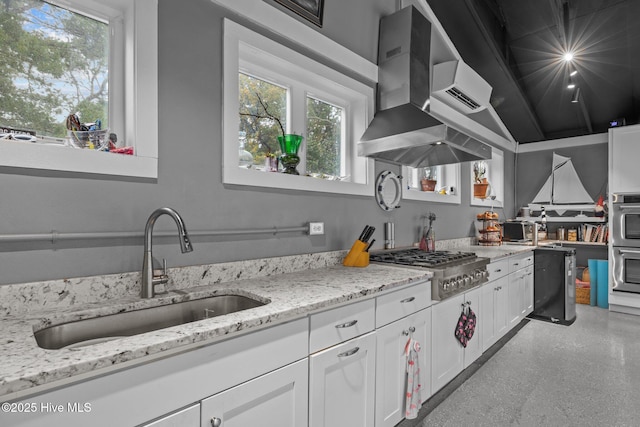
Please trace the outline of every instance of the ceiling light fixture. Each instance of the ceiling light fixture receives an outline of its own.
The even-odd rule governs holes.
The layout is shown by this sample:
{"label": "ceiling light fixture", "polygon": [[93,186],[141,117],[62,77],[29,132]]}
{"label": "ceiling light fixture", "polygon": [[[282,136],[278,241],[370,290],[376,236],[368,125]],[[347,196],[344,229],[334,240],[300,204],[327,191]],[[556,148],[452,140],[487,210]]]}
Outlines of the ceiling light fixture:
{"label": "ceiling light fixture", "polygon": [[579,102],[580,94],[580,88],[576,88],[573,94],[571,101],[571,103],[577,103]]}
{"label": "ceiling light fixture", "polygon": [[574,59],[574,55],[573,52],[568,52],[564,53],[563,57],[562,57],[564,61],[569,62],[570,62]]}
{"label": "ceiling light fixture", "polygon": [[578,73],[576,68],[571,68],[569,74],[570,77],[574,76]]}
{"label": "ceiling light fixture", "polygon": [[570,75],[567,86],[568,89],[574,89],[576,86],[574,81]]}

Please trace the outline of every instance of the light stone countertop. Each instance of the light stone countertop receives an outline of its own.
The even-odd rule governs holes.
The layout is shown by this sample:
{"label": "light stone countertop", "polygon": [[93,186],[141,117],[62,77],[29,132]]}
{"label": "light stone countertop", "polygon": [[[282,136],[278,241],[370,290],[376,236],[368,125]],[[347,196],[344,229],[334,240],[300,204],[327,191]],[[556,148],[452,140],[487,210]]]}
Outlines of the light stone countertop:
{"label": "light stone countertop", "polygon": [[[137,295],[139,273],[73,279],[0,287],[0,317],[2,324],[0,332],[0,393],[4,400],[16,399],[79,379],[149,360],[260,328],[307,316],[311,313],[353,300],[372,297],[381,292],[429,278],[430,272],[393,266],[371,265],[365,268],[348,268],[339,264],[344,252],[328,256],[307,255],[176,269],[168,271],[174,282],[170,288],[178,290],[158,298],[143,300]],[[37,346],[33,332],[47,326],[84,318],[100,316],[172,302],[225,294],[241,294],[269,303],[263,306],[222,316],[83,347],[47,351]],[[112,290],[104,291],[109,298],[91,300],[91,294],[110,285],[122,288],[123,296]],[[296,259],[299,264],[305,256],[309,258],[301,265],[290,266]]]}
{"label": "light stone countertop", "polygon": [[[291,320],[353,300],[372,297],[381,292],[428,278],[432,273],[415,269],[373,264],[365,268],[348,268],[341,265],[345,251],[176,268],[169,270],[171,293],[143,301],[139,296],[139,272],[32,283],[0,286],[0,361],[0,395],[6,400],[18,398],[94,374],[98,375],[118,367],[145,362],[151,359],[267,326]],[[224,294],[241,294],[269,303],[263,306],[218,317],[79,348],[46,351],[37,346],[33,332],[56,324],[170,303]],[[532,246],[507,245],[491,247],[471,245],[463,241],[445,249],[475,252],[479,256],[496,260],[519,253],[534,250]]]}

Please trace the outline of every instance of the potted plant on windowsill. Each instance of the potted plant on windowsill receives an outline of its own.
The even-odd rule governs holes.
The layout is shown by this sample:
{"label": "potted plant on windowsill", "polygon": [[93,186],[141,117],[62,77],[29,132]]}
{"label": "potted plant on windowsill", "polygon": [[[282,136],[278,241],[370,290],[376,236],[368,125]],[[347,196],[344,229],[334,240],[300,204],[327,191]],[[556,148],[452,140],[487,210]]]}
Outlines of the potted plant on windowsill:
{"label": "potted plant on windowsill", "polygon": [[437,184],[436,173],[436,169],[432,167],[428,167],[424,169],[424,176],[421,180],[421,187],[422,191],[430,192],[434,191]]}
{"label": "potted plant on windowsill", "polygon": [[486,162],[482,161],[476,161],[473,166],[474,178],[474,198],[485,199],[486,197],[489,184],[488,180],[485,176],[487,171],[487,166]]}
{"label": "potted plant on windowsill", "polygon": [[[240,115],[249,116],[260,119],[267,119],[277,123],[281,131],[281,136],[277,137],[278,142],[281,150],[280,161],[284,168],[283,173],[296,175],[300,175],[296,168],[300,161],[298,154],[297,154],[303,139],[303,136],[295,134],[287,134],[281,120],[276,116],[270,113],[267,105],[257,93],[255,94],[262,109],[263,113],[240,112]],[[267,160],[274,157],[269,149],[267,156]]]}

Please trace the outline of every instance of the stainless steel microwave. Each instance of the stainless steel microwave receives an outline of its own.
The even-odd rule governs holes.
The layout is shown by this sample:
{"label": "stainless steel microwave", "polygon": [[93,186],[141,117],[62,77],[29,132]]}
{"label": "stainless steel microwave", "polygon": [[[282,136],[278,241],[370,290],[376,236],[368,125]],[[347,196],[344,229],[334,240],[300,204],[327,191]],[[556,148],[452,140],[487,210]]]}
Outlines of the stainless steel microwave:
{"label": "stainless steel microwave", "polygon": [[613,246],[623,247],[640,248],[640,194],[614,194],[611,210],[611,221],[610,240]]}

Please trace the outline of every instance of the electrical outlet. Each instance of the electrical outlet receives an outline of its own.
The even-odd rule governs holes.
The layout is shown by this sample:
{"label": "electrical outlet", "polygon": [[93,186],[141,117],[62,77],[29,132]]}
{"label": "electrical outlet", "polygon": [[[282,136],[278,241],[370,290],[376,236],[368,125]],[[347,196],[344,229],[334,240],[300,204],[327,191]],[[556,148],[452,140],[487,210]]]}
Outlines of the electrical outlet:
{"label": "electrical outlet", "polygon": [[324,223],[322,222],[310,222],[309,225],[309,235],[323,235],[324,233]]}

